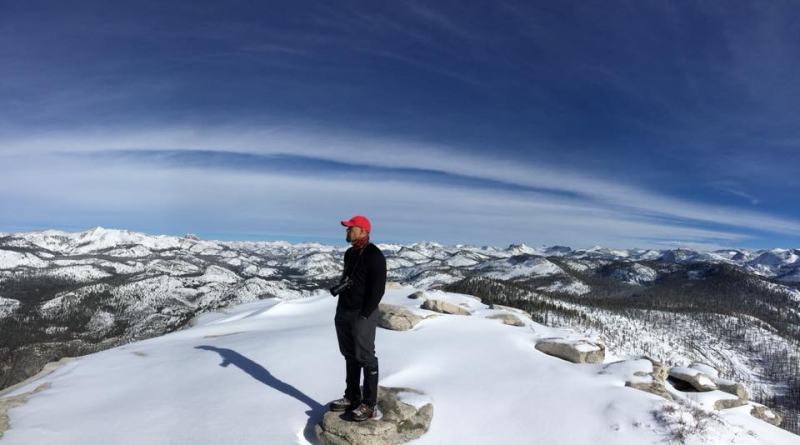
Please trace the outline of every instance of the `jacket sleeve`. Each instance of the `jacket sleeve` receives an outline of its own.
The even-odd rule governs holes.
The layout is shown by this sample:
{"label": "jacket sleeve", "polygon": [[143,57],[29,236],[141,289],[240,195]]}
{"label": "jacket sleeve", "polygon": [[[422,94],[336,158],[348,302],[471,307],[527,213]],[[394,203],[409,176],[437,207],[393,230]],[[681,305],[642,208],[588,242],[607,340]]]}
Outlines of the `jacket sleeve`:
{"label": "jacket sleeve", "polygon": [[361,316],[367,318],[377,309],[381,299],[385,292],[386,280],[387,275],[385,258],[382,253],[378,250],[376,254],[371,257],[367,265],[365,283],[365,290],[363,304],[361,312]]}

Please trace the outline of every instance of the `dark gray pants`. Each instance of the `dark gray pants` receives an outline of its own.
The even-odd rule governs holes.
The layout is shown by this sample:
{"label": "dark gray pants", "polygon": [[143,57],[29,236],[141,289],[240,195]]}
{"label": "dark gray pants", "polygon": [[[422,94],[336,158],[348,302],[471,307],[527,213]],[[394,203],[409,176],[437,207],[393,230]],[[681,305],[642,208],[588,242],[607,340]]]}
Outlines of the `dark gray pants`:
{"label": "dark gray pants", "polygon": [[[371,406],[375,406],[377,402],[378,378],[378,360],[375,354],[374,344],[379,312],[376,308],[367,320],[362,318],[359,309],[349,310],[338,307],[334,318],[340,352],[346,360],[346,384],[345,397],[352,401],[362,401]],[[364,372],[364,385],[363,398],[360,387],[361,373],[362,368]]]}

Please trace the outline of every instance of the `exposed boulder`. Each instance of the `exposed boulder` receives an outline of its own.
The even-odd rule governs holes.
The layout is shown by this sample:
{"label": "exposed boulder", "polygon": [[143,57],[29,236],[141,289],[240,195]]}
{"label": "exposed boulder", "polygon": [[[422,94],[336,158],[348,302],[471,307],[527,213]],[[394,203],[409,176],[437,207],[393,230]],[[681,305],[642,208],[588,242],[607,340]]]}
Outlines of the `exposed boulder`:
{"label": "exposed boulder", "polygon": [[740,399],[741,399],[742,403],[734,404],[739,402],[726,402],[722,405],[733,405],[725,407],[727,408],[741,406],[748,400],[748,394],[744,386],[737,382],[730,380],[719,378],[719,374],[717,370],[711,366],[700,363],[692,363],[689,367],[690,369],[698,371],[708,376],[713,382],[719,390],[735,396]]}
{"label": "exposed boulder", "polygon": [[571,340],[560,338],[544,339],[535,344],[536,349],[547,354],[575,363],[602,363],[605,357],[605,344],[599,341],[593,342],[586,339],[575,340]]}
{"label": "exposed boulder", "polygon": [[748,403],[734,395],[718,390],[705,391],[701,392],[691,390],[687,393],[678,391],[673,391],[672,395],[677,399],[681,399],[700,406],[705,410],[721,410],[739,407]]}
{"label": "exposed boulder", "polygon": [[422,290],[421,290],[414,292],[407,297],[407,298],[412,299],[420,299],[427,300],[428,296],[426,292]]}
{"label": "exposed boulder", "polygon": [[719,390],[723,391],[736,396],[740,399],[746,402],[748,399],[748,394],[746,390],[742,384],[734,381],[723,379],[716,379],[715,382]]}
{"label": "exposed boulder", "polygon": [[673,400],[673,398],[666,389],[665,383],[670,368],[665,364],[647,356],[644,356],[640,359],[649,361],[651,366],[651,372],[636,372],[634,376],[641,377],[649,377],[649,381],[635,380],[626,381],[627,386],[657,395],[668,400]]}
{"label": "exposed boulder", "polygon": [[393,282],[387,281],[386,284],[385,289],[388,290],[399,290],[403,289],[403,285],[397,282]]}
{"label": "exposed boulder", "polygon": [[747,401],[738,397],[733,394],[721,391],[715,391],[715,393],[725,394],[728,396],[735,396],[733,397],[725,398],[721,398],[715,401],[713,406],[715,410],[719,410],[733,408],[745,405]]}
{"label": "exposed boulder", "polygon": [[383,415],[382,419],[377,421],[369,420],[362,422],[353,421],[351,412],[344,413],[329,411],[323,416],[323,420],[315,427],[316,434],[322,445],[388,445],[401,444],[419,438],[428,431],[433,415],[433,406],[431,400],[420,391],[406,388],[391,388],[379,386],[378,395],[378,407]]}
{"label": "exposed boulder", "polygon": [[643,356],[638,358],[616,362],[607,365],[598,373],[603,374],[615,374],[625,376],[625,386],[653,394],[664,398],[668,400],[673,400],[672,396],[666,389],[665,382],[668,372],[668,366],[647,356]]}
{"label": "exposed boulder", "polygon": [[414,313],[407,309],[399,306],[382,303],[379,306],[379,316],[378,323],[380,327],[387,329],[399,331],[407,330],[412,328],[423,319],[429,317],[423,317]]}
{"label": "exposed boulder", "polygon": [[697,369],[681,366],[676,366],[669,369],[669,379],[675,388],[682,391],[694,389],[696,391],[702,392],[716,390],[717,386],[711,377]]}
{"label": "exposed boulder", "polygon": [[668,376],[669,372],[669,366],[664,363],[658,361],[648,356],[642,356],[642,358],[647,360],[651,362],[653,369],[652,376],[656,379],[662,382],[665,382]]}
{"label": "exposed boulder", "polygon": [[518,326],[520,327],[525,325],[516,315],[505,313],[499,313],[501,314],[496,314],[485,317],[491,319],[497,319],[501,320],[504,324],[514,326]]}
{"label": "exposed boulder", "polygon": [[520,309],[502,305],[494,304],[489,304],[490,309],[500,310],[504,310],[525,318],[530,319],[530,314],[525,311]]}
{"label": "exposed boulder", "polygon": [[762,405],[750,402],[753,407],[750,414],[754,417],[776,426],[779,426],[782,422],[782,417],[776,413],[772,411],[768,406]]}
{"label": "exposed boulder", "polygon": [[421,306],[421,308],[447,314],[462,315],[471,315],[471,312],[469,310],[452,303],[437,299],[427,299]]}

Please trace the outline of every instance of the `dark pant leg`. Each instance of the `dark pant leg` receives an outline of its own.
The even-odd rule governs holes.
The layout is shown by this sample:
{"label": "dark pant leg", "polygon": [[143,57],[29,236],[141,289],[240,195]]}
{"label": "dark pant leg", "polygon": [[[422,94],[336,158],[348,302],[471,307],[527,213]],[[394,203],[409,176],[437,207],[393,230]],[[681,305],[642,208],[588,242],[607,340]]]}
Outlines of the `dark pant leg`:
{"label": "dark pant leg", "polygon": [[356,360],[346,360],[346,384],[345,397],[356,405],[360,403],[362,399],[360,384],[361,372],[362,367]]}
{"label": "dark pant leg", "polygon": [[359,313],[354,324],[355,354],[357,360],[362,366],[364,370],[364,384],[363,401],[371,406],[375,406],[377,402],[378,390],[378,359],[375,354],[375,344],[376,330],[378,322],[379,311],[376,309],[367,319],[363,319]]}
{"label": "dark pant leg", "polygon": [[353,317],[344,310],[337,309],[335,319],[335,324],[340,352],[344,357],[346,361],[346,384],[345,397],[351,401],[356,402],[360,402],[362,398],[360,386],[361,370],[362,366],[356,358],[355,339],[353,335]]}

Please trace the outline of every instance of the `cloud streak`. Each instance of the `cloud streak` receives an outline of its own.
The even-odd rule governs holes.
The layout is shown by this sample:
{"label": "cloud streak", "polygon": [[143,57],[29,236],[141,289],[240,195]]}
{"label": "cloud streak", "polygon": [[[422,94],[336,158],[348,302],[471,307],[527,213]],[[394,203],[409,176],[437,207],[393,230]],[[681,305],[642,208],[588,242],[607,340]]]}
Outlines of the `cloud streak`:
{"label": "cloud streak", "polygon": [[[516,159],[494,159],[444,146],[307,129],[260,129],[232,127],[224,130],[164,129],[133,133],[101,131],[93,134],[53,134],[37,138],[0,141],[5,163],[17,166],[2,179],[3,197],[21,211],[23,201],[30,207],[75,206],[83,211],[112,210],[123,224],[125,216],[143,212],[166,227],[173,221],[199,232],[190,221],[208,221],[207,231],[223,232],[226,227],[219,215],[238,215],[229,229],[252,233],[257,226],[274,235],[291,235],[293,229],[303,237],[328,230],[329,221],[351,213],[368,213],[363,208],[371,209],[375,217],[396,240],[411,241],[426,238],[455,243],[532,242],[629,247],[655,246],[662,242],[741,243],[755,236],[752,232],[765,230],[792,235],[800,234],[800,222],[759,212],[693,202],[656,193],[608,178],[600,178],[550,165],[523,163]],[[224,160],[247,154],[247,164],[260,159],[263,169],[235,162],[188,163],[195,150],[205,150]],[[131,153],[157,154],[164,150],[184,155],[171,160],[150,156],[130,159]],[[302,156],[312,165],[281,173]],[[46,177],[60,186],[37,187],[34,178]],[[290,229],[288,220],[299,218],[303,223]],[[53,169],[50,165],[70,165],[70,169]],[[342,168],[325,168],[325,161]],[[275,156],[284,156],[282,165]]]}
{"label": "cloud streak", "polygon": [[[335,223],[345,215],[365,212],[370,215],[381,237],[401,241],[428,239],[453,243],[509,243],[522,241],[553,244],[569,242],[575,245],[590,245],[590,241],[618,245],[622,239],[630,245],[641,245],[643,240],[668,236],[692,240],[738,240],[745,236],[734,233],[668,225],[630,217],[596,206],[539,196],[520,195],[515,192],[457,188],[395,180],[372,181],[275,173],[155,166],[148,164],[105,164],[81,160],[31,165],[2,178],[8,218],[19,210],[46,209],[47,213],[69,219],[85,213],[96,215],[99,210],[114,217],[113,222],[124,223],[128,217],[137,222],[182,227],[194,232],[240,232],[269,234],[273,236],[334,237],[340,231]],[[49,179],[37,185],[26,179],[34,174]]]}

